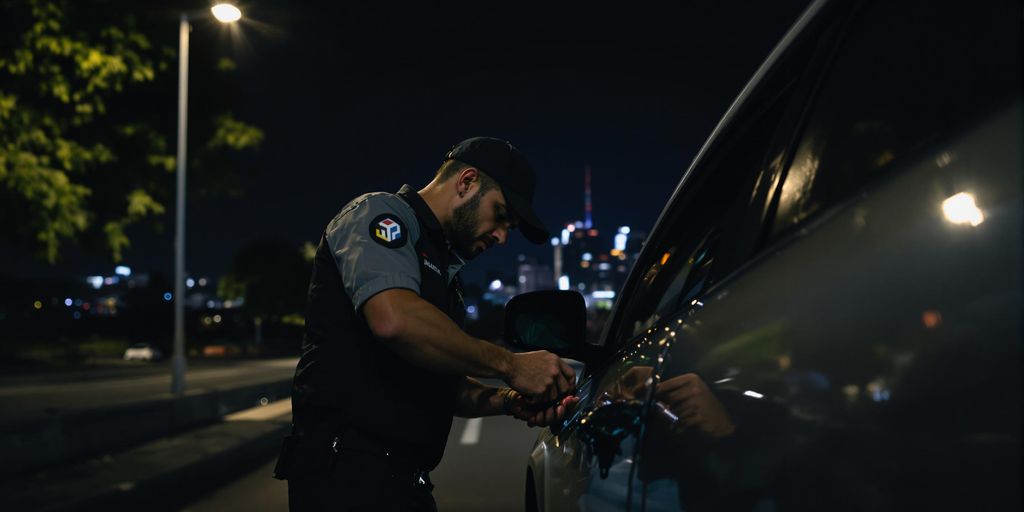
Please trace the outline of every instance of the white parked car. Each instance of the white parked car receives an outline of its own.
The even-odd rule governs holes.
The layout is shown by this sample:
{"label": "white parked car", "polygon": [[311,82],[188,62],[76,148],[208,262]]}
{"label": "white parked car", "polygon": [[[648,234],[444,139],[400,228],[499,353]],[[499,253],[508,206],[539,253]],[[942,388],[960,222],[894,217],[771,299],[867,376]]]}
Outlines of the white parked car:
{"label": "white parked car", "polygon": [[123,358],[126,361],[138,360],[143,361],[153,361],[161,359],[163,357],[160,350],[146,343],[138,343],[132,345],[126,349]]}

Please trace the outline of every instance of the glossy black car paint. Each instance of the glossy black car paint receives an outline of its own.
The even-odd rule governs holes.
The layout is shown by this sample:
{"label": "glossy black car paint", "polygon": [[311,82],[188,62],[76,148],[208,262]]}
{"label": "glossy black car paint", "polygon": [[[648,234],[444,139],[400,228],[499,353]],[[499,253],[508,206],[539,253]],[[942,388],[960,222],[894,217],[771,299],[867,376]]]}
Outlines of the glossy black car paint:
{"label": "glossy black car paint", "polygon": [[[1019,510],[1022,263],[1022,117],[1020,83],[1020,7],[1010,1],[958,7],[931,2],[815,2],[742,93],[687,172],[662,215],[625,287],[579,385],[580,404],[564,423],[541,435],[530,459],[528,507],[553,510]],[[680,424],[678,404],[658,398],[658,385],[697,374],[727,414],[735,430],[720,438]]]}

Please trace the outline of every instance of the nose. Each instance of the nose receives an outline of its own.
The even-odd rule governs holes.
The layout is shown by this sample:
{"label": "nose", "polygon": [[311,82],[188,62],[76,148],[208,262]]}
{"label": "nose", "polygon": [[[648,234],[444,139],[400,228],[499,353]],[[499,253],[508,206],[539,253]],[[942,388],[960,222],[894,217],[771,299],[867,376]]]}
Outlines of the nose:
{"label": "nose", "polygon": [[508,234],[508,230],[504,226],[499,227],[491,232],[491,236],[496,240],[496,245],[502,245],[506,243]]}

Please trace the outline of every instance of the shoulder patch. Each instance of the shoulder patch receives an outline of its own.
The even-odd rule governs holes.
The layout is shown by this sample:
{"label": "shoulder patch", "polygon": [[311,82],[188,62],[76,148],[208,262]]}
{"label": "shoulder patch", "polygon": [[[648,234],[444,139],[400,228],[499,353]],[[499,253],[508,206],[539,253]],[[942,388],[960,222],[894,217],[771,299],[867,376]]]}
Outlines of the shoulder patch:
{"label": "shoulder patch", "polygon": [[394,249],[402,247],[405,245],[408,234],[406,227],[397,215],[390,213],[386,213],[377,216],[370,222],[369,231],[371,239],[383,246]]}

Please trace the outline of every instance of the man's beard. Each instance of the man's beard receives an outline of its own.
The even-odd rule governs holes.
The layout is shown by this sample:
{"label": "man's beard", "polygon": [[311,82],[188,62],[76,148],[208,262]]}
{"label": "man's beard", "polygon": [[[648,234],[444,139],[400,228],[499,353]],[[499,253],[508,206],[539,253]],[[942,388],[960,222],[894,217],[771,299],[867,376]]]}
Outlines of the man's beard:
{"label": "man's beard", "polygon": [[445,227],[450,243],[457,253],[465,259],[473,259],[480,251],[474,246],[481,238],[476,234],[479,224],[478,210],[483,195],[482,191],[479,191],[465,203],[454,209],[451,221]]}

